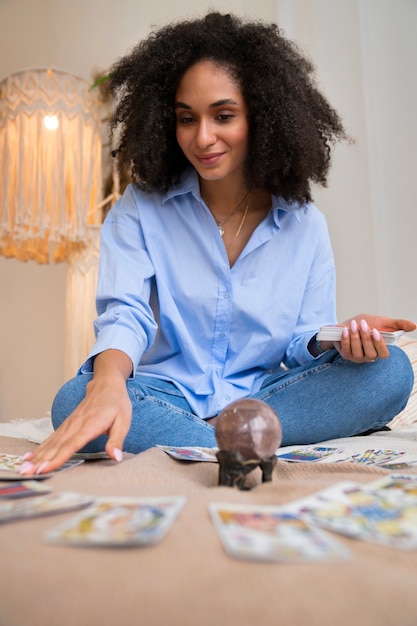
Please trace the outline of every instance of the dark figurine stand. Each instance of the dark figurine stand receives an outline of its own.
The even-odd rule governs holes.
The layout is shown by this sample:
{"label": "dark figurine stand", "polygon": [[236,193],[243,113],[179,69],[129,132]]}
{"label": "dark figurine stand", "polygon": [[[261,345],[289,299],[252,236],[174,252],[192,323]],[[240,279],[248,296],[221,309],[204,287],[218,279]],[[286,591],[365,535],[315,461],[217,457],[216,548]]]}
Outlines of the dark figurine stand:
{"label": "dark figurine stand", "polygon": [[237,487],[242,490],[246,490],[250,488],[245,486],[245,477],[258,466],[262,471],[262,482],[271,482],[273,469],[277,461],[276,454],[266,459],[247,459],[238,451],[219,451],[215,454],[219,462],[219,485],[226,486]]}

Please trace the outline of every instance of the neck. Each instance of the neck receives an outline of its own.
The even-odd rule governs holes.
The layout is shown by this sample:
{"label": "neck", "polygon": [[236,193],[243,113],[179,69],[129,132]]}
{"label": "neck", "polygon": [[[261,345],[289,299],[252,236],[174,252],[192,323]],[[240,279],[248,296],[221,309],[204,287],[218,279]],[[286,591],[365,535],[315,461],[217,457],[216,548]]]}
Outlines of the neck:
{"label": "neck", "polygon": [[246,182],[242,180],[236,182],[223,180],[219,181],[208,181],[200,179],[200,193],[206,202],[210,207],[214,207],[218,206],[223,207],[235,207],[241,202],[245,195],[249,192],[249,188]]}

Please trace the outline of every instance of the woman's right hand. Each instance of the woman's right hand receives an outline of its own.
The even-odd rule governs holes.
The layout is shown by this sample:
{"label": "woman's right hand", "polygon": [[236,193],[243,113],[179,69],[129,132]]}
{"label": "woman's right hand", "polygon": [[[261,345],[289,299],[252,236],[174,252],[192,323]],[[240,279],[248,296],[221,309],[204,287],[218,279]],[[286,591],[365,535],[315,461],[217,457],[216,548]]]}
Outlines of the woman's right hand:
{"label": "woman's right hand", "polygon": [[87,385],[85,397],[71,415],[67,417],[57,430],[51,435],[34,451],[26,455],[19,472],[25,476],[49,472],[57,469],[90,441],[103,434],[109,435],[105,449],[108,456],[116,461],[120,462],[123,457],[122,449],[124,440],[130,428],[132,413],[132,406],[126,387],[126,381],[131,372],[132,366],[130,359],[126,354],[116,350],[107,350],[96,357],[94,365],[94,377]]}

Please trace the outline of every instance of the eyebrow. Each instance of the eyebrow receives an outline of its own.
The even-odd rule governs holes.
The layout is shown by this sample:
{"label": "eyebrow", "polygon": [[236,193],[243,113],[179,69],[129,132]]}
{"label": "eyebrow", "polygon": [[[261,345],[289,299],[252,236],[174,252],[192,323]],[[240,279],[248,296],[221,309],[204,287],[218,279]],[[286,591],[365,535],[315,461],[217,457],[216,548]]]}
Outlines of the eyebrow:
{"label": "eyebrow", "polygon": [[[209,105],[210,108],[215,108],[221,106],[228,105],[226,104],[232,105],[236,105],[238,104],[234,99],[230,98],[226,98],[217,101]],[[175,108],[183,108],[191,111],[192,107],[191,106],[186,104],[187,103],[180,102],[176,102],[175,104]]]}

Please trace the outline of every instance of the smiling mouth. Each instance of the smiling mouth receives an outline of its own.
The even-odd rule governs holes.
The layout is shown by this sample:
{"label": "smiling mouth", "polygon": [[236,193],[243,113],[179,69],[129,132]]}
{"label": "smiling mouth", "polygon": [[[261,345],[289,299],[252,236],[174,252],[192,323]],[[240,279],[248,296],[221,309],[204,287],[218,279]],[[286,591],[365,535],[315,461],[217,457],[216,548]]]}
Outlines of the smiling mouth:
{"label": "smiling mouth", "polygon": [[197,160],[201,163],[204,164],[212,164],[217,162],[223,154],[224,153],[211,153],[213,154],[200,155],[196,155]]}

